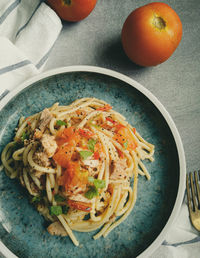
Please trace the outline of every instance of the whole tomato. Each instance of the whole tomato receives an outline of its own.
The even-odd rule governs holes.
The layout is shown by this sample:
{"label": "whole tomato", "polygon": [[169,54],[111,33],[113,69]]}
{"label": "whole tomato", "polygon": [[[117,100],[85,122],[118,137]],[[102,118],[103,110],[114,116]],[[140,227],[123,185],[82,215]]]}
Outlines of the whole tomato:
{"label": "whole tomato", "polygon": [[55,11],[61,19],[68,21],[75,22],[79,21],[85,18],[91,13],[94,8],[96,4],[97,0],[47,0],[47,2]]}
{"label": "whole tomato", "polygon": [[180,19],[176,13],[171,7],[164,3],[158,2],[154,2],[141,7],[135,10],[129,15],[124,24],[122,29],[121,38],[123,47],[125,52],[130,59],[135,63],[142,66],[154,66],[159,64],[167,60],[172,54],[180,43],[182,35],[182,24]]}

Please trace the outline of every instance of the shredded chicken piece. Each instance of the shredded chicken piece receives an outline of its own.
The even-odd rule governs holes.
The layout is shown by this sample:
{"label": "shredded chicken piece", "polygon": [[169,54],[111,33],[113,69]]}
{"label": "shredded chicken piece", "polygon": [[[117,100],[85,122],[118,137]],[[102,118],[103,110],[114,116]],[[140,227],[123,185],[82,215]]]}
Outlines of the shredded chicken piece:
{"label": "shredded chicken piece", "polygon": [[42,166],[47,167],[51,165],[50,161],[46,153],[44,152],[35,152],[33,158],[33,159],[37,164]]}
{"label": "shredded chicken piece", "polygon": [[67,189],[67,191],[66,193],[64,190],[63,195],[67,197],[74,195],[78,195],[77,194],[85,192],[86,188],[86,185],[83,185],[79,186],[72,186]]}
{"label": "shredded chicken piece", "polygon": [[126,161],[125,159],[119,159],[117,160],[112,162],[111,165],[111,174],[110,179],[115,180],[121,179],[125,178],[126,174],[126,170],[127,166]]}
{"label": "shredded chicken piece", "polygon": [[95,168],[93,167],[98,167],[99,163],[99,160],[97,160],[87,159],[83,161],[84,165],[91,166],[89,167]]}
{"label": "shredded chicken piece", "polygon": [[62,236],[66,236],[68,235],[66,231],[59,221],[55,221],[57,222],[54,222],[48,226],[47,231],[52,235]]}
{"label": "shredded chicken piece", "polygon": [[53,116],[52,115],[48,109],[46,107],[42,112],[40,117],[39,128],[42,133],[43,133],[47,126],[51,120]]}
{"label": "shredded chicken piece", "polygon": [[47,154],[48,158],[51,158],[55,153],[58,146],[57,145],[56,140],[55,142],[55,137],[47,134],[44,134],[41,139],[41,142],[45,152]]}
{"label": "shredded chicken piece", "polygon": [[75,201],[88,203],[92,203],[92,200],[89,199],[85,197],[81,194],[76,194],[78,195],[73,195],[69,197],[69,199]]}

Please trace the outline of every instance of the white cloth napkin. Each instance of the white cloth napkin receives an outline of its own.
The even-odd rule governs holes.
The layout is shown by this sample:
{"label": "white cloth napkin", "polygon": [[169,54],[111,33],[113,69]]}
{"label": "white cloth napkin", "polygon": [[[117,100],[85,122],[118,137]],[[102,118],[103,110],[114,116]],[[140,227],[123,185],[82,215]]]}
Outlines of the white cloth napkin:
{"label": "white cloth napkin", "polygon": [[[56,14],[46,4],[39,0],[0,0],[0,99],[9,91],[13,89],[22,82],[40,72],[41,72],[51,50],[61,30],[62,25],[60,20]],[[149,258],[200,258],[200,235],[191,225],[189,221],[188,212],[185,199],[180,214],[173,226],[166,237],[166,239],[163,243]]]}
{"label": "white cloth napkin", "polygon": [[53,46],[61,30],[62,26],[60,19],[53,10],[40,0],[0,0],[0,99],[22,82],[42,71],[43,67],[47,60]]}
{"label": "white cloth napkin", "polygon": [[200,233],[194,229],[190,222],[189,218],[189,214],[187,204],[187,199],[185,195],[185,197],[179,215],[174,224],[168,233],[165,240],[162,244],[150,257],[151,258],[199,258],[200,256]]}

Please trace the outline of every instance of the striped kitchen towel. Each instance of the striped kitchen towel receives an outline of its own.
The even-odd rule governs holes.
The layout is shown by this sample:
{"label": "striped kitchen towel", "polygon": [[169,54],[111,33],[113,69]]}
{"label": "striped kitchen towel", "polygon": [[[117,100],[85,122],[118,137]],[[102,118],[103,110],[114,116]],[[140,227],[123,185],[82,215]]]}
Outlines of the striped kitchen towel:
{"label": "striped kitchen towel", "polygon": [[0,0],[0,99],[2,99],[6,94],[28,78],[33,76],[41,71],[48,58],[48,56],[61,30],[62,26],[60,19],[53,10],[46,5],[43,1],[39,0]]}
{"label": "striped kitchen towel", "polygon": [[199,258],[200,256],[200,235],[198,231],[194,229],[194,228],[190,222],[189,218],[189,214],[187,205],[187,201],[186,194],[178,217],[169,231],[166,237],[164,242],[162,244],[149,258]]}

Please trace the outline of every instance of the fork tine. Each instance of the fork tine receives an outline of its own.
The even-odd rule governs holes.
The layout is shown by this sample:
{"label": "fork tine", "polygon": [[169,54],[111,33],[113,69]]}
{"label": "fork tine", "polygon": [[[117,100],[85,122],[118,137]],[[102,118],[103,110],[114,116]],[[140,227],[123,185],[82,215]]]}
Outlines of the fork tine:
{"label": "fork tine", "polygon": [[197,193],[198,203],[200,206],[200,189],[198,181],[198,176],[200,179],[200,172],[199,170],[197,174],[197,171],[195,171],[195,180]]}
{"label": "fork tine", "polygon": [[194,187],[193,178],[193,173],[190,173],[190,181],[192,193],[192,199],[194,207],[194,211],[196,209],[198,209],[196,198]]}
{"label": "fork tine", "polygon": [[187,173],[186,178],[186,182],[187,196],[189,211],[190,212],[192,212],[191,199],[191,197],[189,185],[189,177]]}

